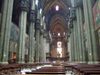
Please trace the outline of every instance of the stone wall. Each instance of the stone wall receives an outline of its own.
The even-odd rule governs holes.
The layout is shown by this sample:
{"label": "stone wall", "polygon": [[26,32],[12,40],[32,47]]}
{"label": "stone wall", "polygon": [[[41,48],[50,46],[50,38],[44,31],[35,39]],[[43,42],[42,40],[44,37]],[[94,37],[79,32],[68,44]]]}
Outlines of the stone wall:
{"label": "stone wall", "polygon": [[97,54],[98,52],[99,62],[100,60],[100,0],[97,0],[94,5],[93,8],[94,21],[95,29],[96,35],[97,47],[97,52],[98,50]]}
{"label": "stone wall", "polygon": [[[10,58],[12,58],[13,60],[14,56],[15,56],[17,55],[13,55],[17,53],[19,42],[19,32],[20,34],[19,29],[13,22],[11,26],[10,40],[10,49],[9,47],[10,54]],[[25,52],[22,53],[25,53],[25,55],[28,55],[29,45],[29,37],[26,33],[26,35],[25,38],[26,36],[25,43]]]}

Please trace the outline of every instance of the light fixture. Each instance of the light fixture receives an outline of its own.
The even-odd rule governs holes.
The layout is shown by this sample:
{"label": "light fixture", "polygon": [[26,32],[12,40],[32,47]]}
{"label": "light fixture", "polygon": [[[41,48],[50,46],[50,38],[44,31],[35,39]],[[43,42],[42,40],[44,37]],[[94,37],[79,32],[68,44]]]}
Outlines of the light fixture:
{"label": "light fixture", "polygon": [[38,0],[36,0],[36,5],[38,5]]}
{"label": "light fixture", "polygon": [[70,11],[70,6],[69,9]]}
{"label": "light fixture", "polygon": [[54,36],[54,33],[53,34]]}
{"label": "light fixture", "polygon": [[58,36],[60,36],[60,33],[58,33]]}
{"label": "light fixture", "polygon": [[58,10],[59,12],[59,6],[57,4],[55,8],[57,12]]}
{"label": "light fixture", "polygon": [[63,34],[65,35],[65,31]]}
{"label": "light fixture", "polygon": [[43,16],[43,21],[45,18],[45,16]]}
{"label": "light fixture", "polygon": [[42,9],[40,7],[40,13],[42,13]]}

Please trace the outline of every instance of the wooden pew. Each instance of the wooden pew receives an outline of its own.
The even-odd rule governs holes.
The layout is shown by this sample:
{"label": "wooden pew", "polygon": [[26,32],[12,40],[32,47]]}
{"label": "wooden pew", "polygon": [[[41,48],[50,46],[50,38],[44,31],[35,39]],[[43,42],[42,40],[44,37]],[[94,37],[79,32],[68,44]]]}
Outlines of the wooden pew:
{"label": "wooden pew", "polygon": [[[100,70],[100,64],[72,63],[70,65],[68,62],[67,64],[64,64],[65,67],[66,68],[66,70],[72,70],[75,74],[77,74],[77,75],[85,75],[87,73],[89,75],[92,74],[92,73],[95,74],[97,72],[98,75]],[[93,72],[94,72],[94,73]]]}
{"label": "wooden pew", "polygon": [[84,71],[84,74],[82,75],[92,75],[90,74],[94,75],[98,75],[96,74],[100,75],[100,70],[98,71]]}
{"label": "wooden pew", "polygon": [[26,72],[26,74],[65,74],[65,68],[62,66],[57,66],[59,67],[55,66],[53,67],[43,67],[39,69],[38,68],[35,72],[34,70],[31,72]]}
{"label": "wooden pew", "polygon": [[3,64],[1,65],[0,66],[0,74],[5,74],[10,75],[10,73],[15,74],[16,71],[21,71],[21,65],[19,64],[9,64],[5,65]]}
{"label": "wooden pew", "polygon": [[26,74],[65,74],[65,72],[26,72]]}
{"label": "wooden pew", "polygon": [[[88,65],[83,65],[73,66],[73,72],[76,74],[81,75],[85,75],[84,72],[89,71],[89,73],[91,71],[100,71],[100,66],[99,68],[100,65],[98,64],[92,64],[90,65],[86,64]],[[94,72],[91,72],[91,74],[92,73]]]}

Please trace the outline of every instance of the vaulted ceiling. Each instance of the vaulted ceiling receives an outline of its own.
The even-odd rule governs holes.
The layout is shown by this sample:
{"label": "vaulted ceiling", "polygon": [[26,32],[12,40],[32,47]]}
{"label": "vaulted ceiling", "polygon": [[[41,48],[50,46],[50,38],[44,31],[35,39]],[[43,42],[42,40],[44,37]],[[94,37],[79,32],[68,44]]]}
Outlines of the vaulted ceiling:
{"label": "vaulted ceiling", "polygon": [[[62,34],[65,32],[66,32],[68,24],[67,26],[68,22],[69,14],[70,9],[69,11],[70,3],[71,3],[70,0],[40,0],[43,11],[43,15],[44,14],[46,19],[45,19],[47,30],[49,30],[51,33],[53,37],[57,37],[59,32],[62,38],[63,37],[66,36]],[[57,4],[59,7],[59,11],[56,11],[55,8]]]}
{"label": "vaulted ceiling", "polygon": [[[48,31],[50,31],[53,37],[57,37],[58,35],[59,32],[61,35],[61,37],[67,36],[62,34],[65,32],[66,32],[68,24],[69,12],[70,12],[69,8],[71,4],[70,5],[71,1],[70,3],[71,0],[38,0],[39,4],[38,2],[39,5],[37,6],[40,8],[42,8],[43,12],[42,12],[45,17],[46,27]],[[14,0],[14,4],[13,17],[14,22],[18,25],[18,20],[19,22],[18,18],[19,20],[18,15],[19,17],[18,13],[15,12],[18,12],[18,5],[20,4],[20,0]],[[57,4],[59,7],[59,11],[56,11],[55,8]],[[33,0],[29,0],[30,2]],[[54,32],[54,36],[53,34]]]}

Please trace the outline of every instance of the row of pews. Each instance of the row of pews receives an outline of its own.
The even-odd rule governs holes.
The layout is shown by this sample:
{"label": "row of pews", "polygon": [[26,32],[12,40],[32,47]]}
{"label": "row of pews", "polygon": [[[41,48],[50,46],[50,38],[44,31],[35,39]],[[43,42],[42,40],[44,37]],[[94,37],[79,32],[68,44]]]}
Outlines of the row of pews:
{"label": "row of pews", "polygon": [[20,74],[21,74],[21,70],[25,68],[31,68],[36,67],[42,65],[47,65],[51,63],[37,63],[29,64],[31,63],[26,63],[24,64],[0,64],[0,75],[4,75],[5,74],[9,75],[13,74],[11,75],[19,73]]}
{"label": "row of pews", "polygon": [[38,69],[34,71],[34,70],[31,72],[26,72],[26,74],[64,74],[64,75],[69,71],[71,71],[71,74],[74,75],[72,74],[77,75],[100,75],[100,64],[94,64],[80,63],[59,63],[61,64],[56,63],[55,65],[54,63],[52,67],[45,67]]}
{"label": "row of pews", "polygon": [[[21,70],[23,70],[25,68],[34,68],[32,67],[36,68],[36,70],[31,70],[31,72],[24,72],[27,74],[61,74],[65,75],[67,71],[71,71],[73,73],[71,74],[78,75],[100,75],[100,64],[94,64],[80,63],[70,63],[72,62],[68,63],[69,62],[65,63],[38,63],[28,64],[30,63],[22,64],[7,64],[3,65],[5,64],[0,64],[0,75],[6,74],[9,75],[13,74],[17,74],[17,72],[20,72],[21,75]],[[37,68],[37,66],[42,66],[43,65],[51,65],[53,66],[42,67],[38,69]]]}
{"label": "row of pews", "polygon": [[100,64],[94,64],[80,63],[69,63],[67,64],[63,64],[64,68],[65,66],[66,71],[71,71],[76,75],[100,75]]}
{"label": "row of pews", "polygon": [[63,66],[52,66],[50,67],[43,67],[39,69],[35,70],[32,70],[32,72],[26,72],[26,74],[65,74],[65,67]]}

